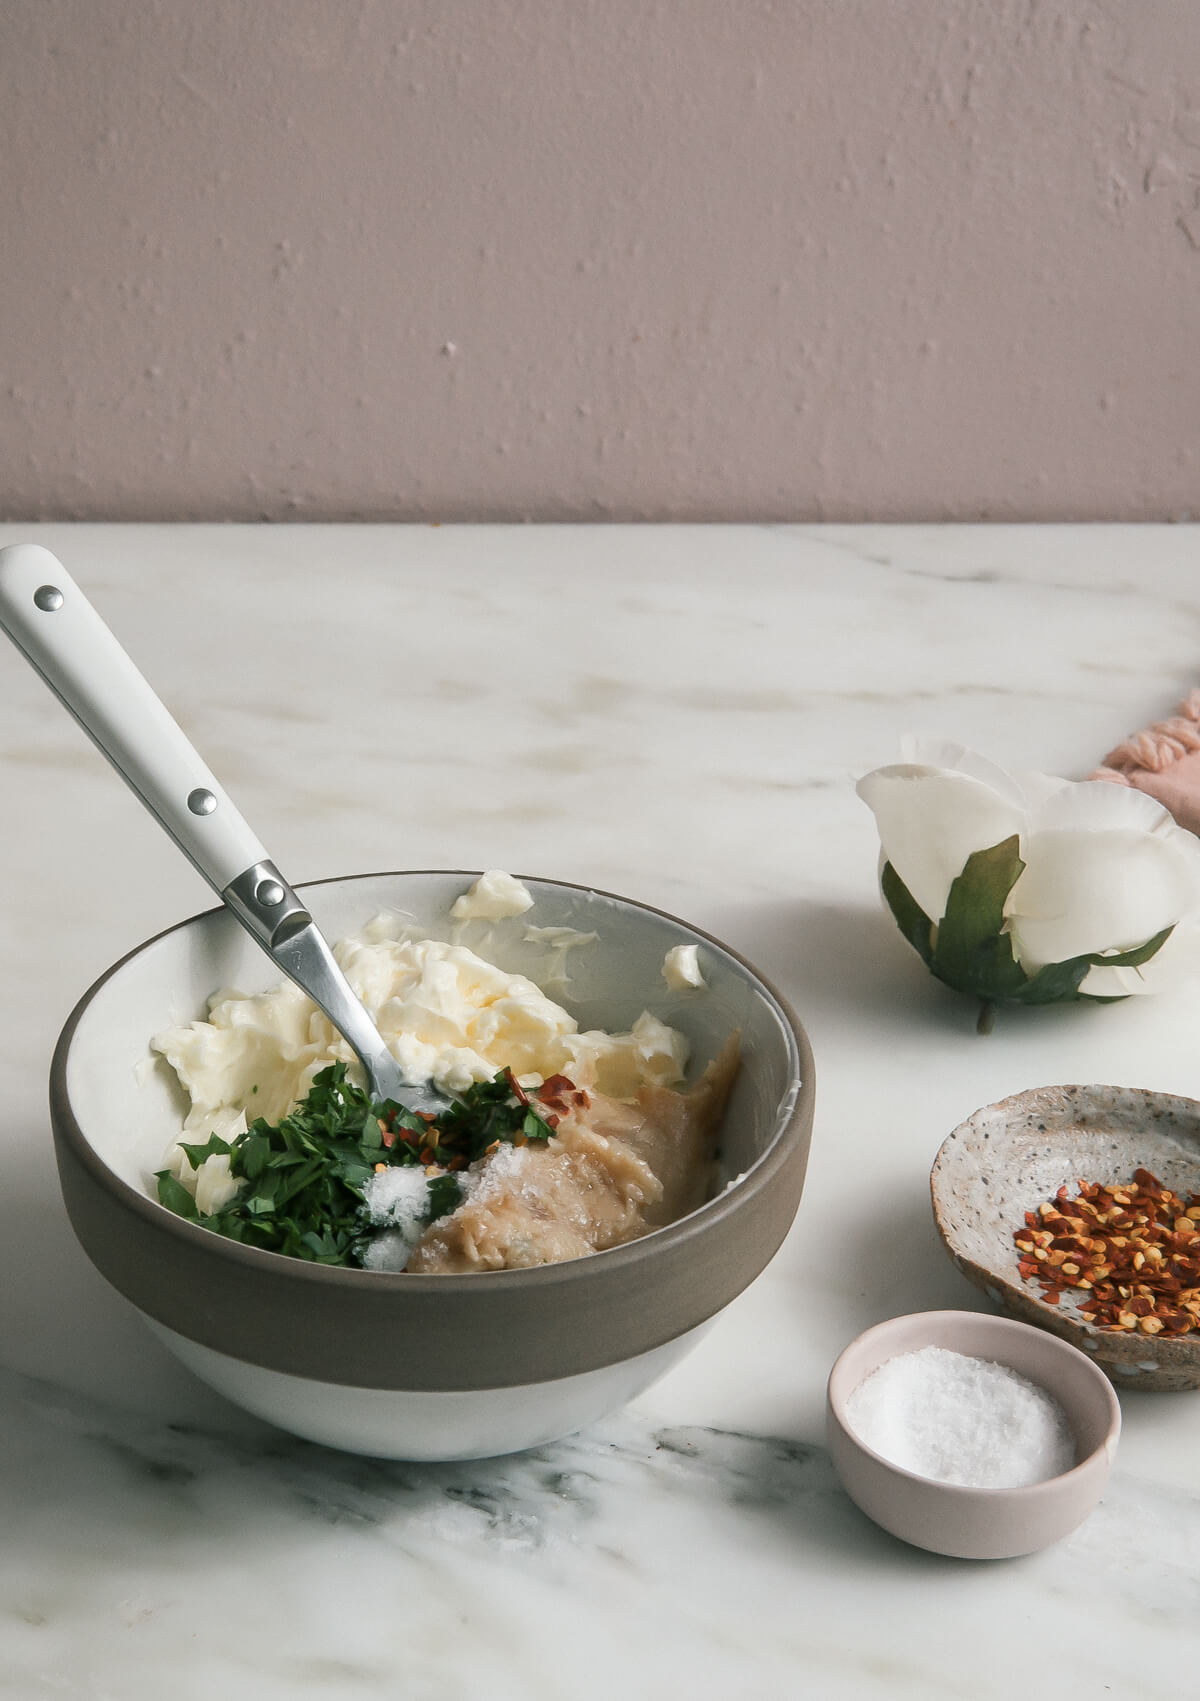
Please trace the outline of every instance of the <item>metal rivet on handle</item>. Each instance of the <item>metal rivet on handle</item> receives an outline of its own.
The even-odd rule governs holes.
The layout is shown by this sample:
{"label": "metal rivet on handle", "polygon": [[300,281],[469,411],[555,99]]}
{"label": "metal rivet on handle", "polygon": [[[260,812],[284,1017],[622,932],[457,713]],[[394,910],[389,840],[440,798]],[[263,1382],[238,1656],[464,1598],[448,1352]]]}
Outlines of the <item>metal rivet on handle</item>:
{"label": "metal rivet on handle", "polygon": [[63,593],[55,586],[47,584],[40,587],[35,591],[33,599],[36,607],[44,612],[54,612],[62,607],[64,600]]}
{"label": "metal rivet on handle", "polygon": [[285,895],[283,887],[277,882],[269,879],[261,881],[256,889],[255,894],[256,900],[265,907],[273,907],[282,902]]}
{"label": "metal rivet on handle", "polygon": [[197,788],[188,795],[187,804],[190,811],[199,816],[209,815],[217,809],[217,800],[212,792],[204,788]]}

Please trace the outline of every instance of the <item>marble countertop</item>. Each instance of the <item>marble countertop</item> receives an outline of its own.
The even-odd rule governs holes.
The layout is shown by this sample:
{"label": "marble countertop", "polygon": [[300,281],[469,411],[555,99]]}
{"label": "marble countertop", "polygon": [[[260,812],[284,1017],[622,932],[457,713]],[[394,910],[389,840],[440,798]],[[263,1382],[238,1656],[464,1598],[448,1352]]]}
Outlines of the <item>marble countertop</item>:
{"label": "marble countertop", "polygon": [[1043,1692],[1131,1698],[1175,1693],[1200,1654],[1200,1396],[1121,1393],[1125,1431],[1110,1488],[1097,1514],[1056,1549],[1009,1563],[956,1563],[904,1546],[870,1525],[836,1486],[823,1444],[823,1386],[841,1346],[872,1322],[905,1310],[982,1304],[941,1251],[930,1216],[927,1171],[944,1134],[978,1106],[1030,1085],[1098,1080],[1200,1095],[1200,991],[1106,1006],[1003,1012],[991,1037],[976,1036],[973,1008],[928,978],[878,904],[875,829],[852,780],[893,757],[905,729],[957,737],[1005,763],[1081,776],[1126,733],[1168,713],[1200,676],[1200,583],[1196,528],[46,527],[3,527],[0,542],[45,542],[92,596],[293,881],[374,868],[496,866],[585,882],[660,905],[727,940],[780,985],[809,1029],[818,1066],[818,1108],[809,1180],[793,1232],[772,1264],[685,1362],[632,1407],[569,1441],[505,1460],[425,1468],[357,1459],[284,1437],[222,1402],[171,1359],[77,1249],[59,1196],[44,1098],[51,1047],[67,1012],[91,979],[139,940],[212,902],[208,891],[11,648],[0,648],[5,1100],[0,1199],[0,1693],[20,1698],[411,1700],[582,1701],[686,1695],[693,1701],[973,1701]]}

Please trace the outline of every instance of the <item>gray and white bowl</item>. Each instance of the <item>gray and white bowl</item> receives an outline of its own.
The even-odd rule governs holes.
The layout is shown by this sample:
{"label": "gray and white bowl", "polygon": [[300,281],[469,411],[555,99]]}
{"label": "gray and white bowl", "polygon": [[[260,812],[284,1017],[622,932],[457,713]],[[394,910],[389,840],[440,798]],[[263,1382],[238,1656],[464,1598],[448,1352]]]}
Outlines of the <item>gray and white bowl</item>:
{"label": "gray and white bowl", "polygon": [[1103,1329],[1078,1310],[1076,1298],[1068,1289],[1057,1306],[1045,1302],[1037,1285],[1022,1278],[1012,1232],[1024,1224],[1024,1215],[1066,1185],[1073,1196],[1080,1179],[1108,1184],[1130,1182],[1135,1168],[1144,1167],[1181,1195],[1200,1192],[1200,1101],[1148,1090],[1089,1084],[1048,1086],[1023,1092],[977,1111],[949,1135],[938,1152],[931,1174],[932,1201],[938,1232],[960,1271],[1010,1316],[1048,1330],[1086,1352],[1118,1386],[1172,1393],[1200,1388],[1200,1335],[1193,1333],[1171,1338]]}
{"label": "gray and white bowl", "polygon": [[[51,1115],[62,1190],[72,1226],[89,1258],[187,1366],[237,1404],[299,1435],[354,1452],[412,1459],[470,1458],[519,1450],[571,1432],[631,1399],[682,1357],[714,1316],[763,1271],[789,1229],[801,1196],[814,1115],[814,1066],[804,1030],[779,996],[736,952],[663,912],[592,889],[528,879],[536,907],[523,917],[488,925],[488,937],[460,936],[502,967],[545,980],[547,948],[525,939],[526,923],[597,933],[598,943],[571,951],[569,988],[548,987],[584,1026],[626,1029],[645,1007],[686,1033],[697,1073],[734,1028],[741,1032],[742,1063],[723,1126],[720,1156],[729,1185],[697,1211],[632,1243],[570,1262],[530,1269],[459,1275],[388,1274],[315,1265],[229,1241],[171,1213],[153,1198],[153,1176],[181,1125],[187,1104],[170,1068],[148,1050],[152,1033],[205,1015],[207,996],[223,985],[256,992],[277,983],[278,973],[222,908],[193,917],[134,950],[104,974],[81,999],[60,1035],[51,1071]],[[449,937],[448,908],[476,876],[469,872],[424,871],[355,876],[307,885],[305,898],[327,938],[343,938],[381,912],[400,912],[431,937]],[[707,987],[670,992],[661,974],[665,953],[680,944],[698,944]]]}

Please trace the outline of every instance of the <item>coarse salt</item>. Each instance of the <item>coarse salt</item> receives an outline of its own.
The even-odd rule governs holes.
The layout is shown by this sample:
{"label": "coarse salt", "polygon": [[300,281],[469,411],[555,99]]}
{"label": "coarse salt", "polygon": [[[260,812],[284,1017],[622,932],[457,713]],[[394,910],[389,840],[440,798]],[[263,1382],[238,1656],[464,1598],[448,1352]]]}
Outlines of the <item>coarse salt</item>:
{"label": "coarse salt", "polygon": [[363,1264],[368,1270],[400,1271],[405,1268],[409,1256],[425,1232],[429,1207],[429,1184],[424,1169],[417,1166],[397,1166],[376,1171],[363,1186],[363,1197],[367,1215],[372,1225],[384,1231],[373,1236],[364,1253]]}
{"label": "coarse salt", "polygon": [[[368,1270],[398,1272],[406,1269],[409,1257],[429,1228],[429,1177],[420,1166],[396,1165],[377,1170],[362,1187],[366,1217],[374,1231],[363,1252],[362,1265]],[[458,1175],[460,1200],[490,1197],[519,1185],[519,1177],[533,1149],[502,1142],[497,1150]]]}
{"label": "coarse salt", "polygon": [[1077,1461],[1074,1438],[1062,1407],[1048,1392],[1007,1366],[932,1346],[896,1356],[867,1376],[846,1399],[846,1418],[859,1439],[892,1464],[931,1480],[968,1487],[1015,1488],[1042,1482],[1070,1470]]}

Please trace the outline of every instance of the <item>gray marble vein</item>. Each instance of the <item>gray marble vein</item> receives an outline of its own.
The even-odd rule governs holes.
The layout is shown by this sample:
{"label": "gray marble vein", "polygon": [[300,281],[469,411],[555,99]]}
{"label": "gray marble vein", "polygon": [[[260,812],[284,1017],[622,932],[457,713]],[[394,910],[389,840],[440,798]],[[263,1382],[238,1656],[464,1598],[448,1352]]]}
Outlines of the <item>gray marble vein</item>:
{"label": "gray marble vein", "polygon": [[[1137,1645],[1097,1649],[1094,1627],[1114,1619],[1153,1631],[1164,1660],[1189,1657],[1200,1600],[1200,1496],[1121,1476],[1090,1523],[1049,1553],[1000,1565],[969,1566],[909,1549],[876,1531],[843,1497],[821,1445],[693,1425],[662,1424],[637,1408],[560,1443],[507,1459],[426,1467],[352,1458],[269,1432],[248,1440],[194,1425],[159,1422],[8,1371],[0,1374],[0,1423],[5,1439],[4,1545],[0,1563],[1,1694],[74,1696],[243,1694],[404,1695],[578,1695],[669,1693],[672,1664],[692,1695],[794,1695],[797,1671],[812,1674],[815,1695],[939,1694],[947,1658],[971,1660],[975,1695],[999,1695],[1018,1678],[1024,1654],[1008,1648],[1002,1614],[1020,1608],[1072,1644],[1075,1685],[1120,1680],[1123,1695],[1153,1694]],[[833,1609],[845,1576],[887,1621],[889,1655],[854,1633],[854,1612]]]}

